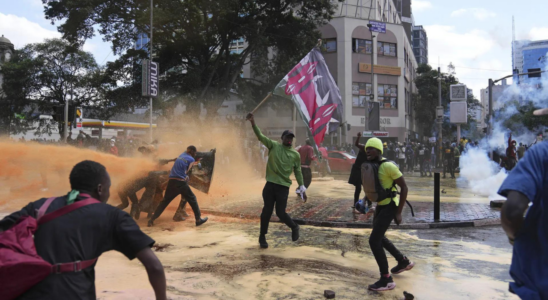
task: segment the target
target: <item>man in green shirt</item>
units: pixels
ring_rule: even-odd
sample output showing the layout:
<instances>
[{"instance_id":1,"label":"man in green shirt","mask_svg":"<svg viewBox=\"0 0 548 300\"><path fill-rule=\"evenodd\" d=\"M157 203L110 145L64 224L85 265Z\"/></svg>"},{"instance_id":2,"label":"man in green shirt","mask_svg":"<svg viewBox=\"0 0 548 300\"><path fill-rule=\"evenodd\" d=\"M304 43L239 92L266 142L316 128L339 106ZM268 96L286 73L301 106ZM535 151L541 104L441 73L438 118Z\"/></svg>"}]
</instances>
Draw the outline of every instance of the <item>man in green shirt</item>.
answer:
<instances>
[{"instance_id":1,"label":"man in green shirt","mask_svg":"<svg viewBox=\"0 0 548 300\"><path fill-rule=\"evenodd\" d=\"M308 200L305 191L306 191L301 170L301 162L299 153L292 148L292 143L295 136L292 131L286 130L282 135L282 143L274 141L264 136L254 122L254 117L251 113L246 116L251 124L254 132L260 142L266 146L269 152L266 170L266 178L267 182L262 193L264 204L261 216L260 233L259 243L262 248L268 248L266 237L271 216L275 207L278 218L292 229L292 240L297 241L299 237L299 227L286 212L287 201L289 193L289 189L292 183L290 176L293 170L299 186L297 193L302 195L304 201Z\"/></svg>"}]
</instances>

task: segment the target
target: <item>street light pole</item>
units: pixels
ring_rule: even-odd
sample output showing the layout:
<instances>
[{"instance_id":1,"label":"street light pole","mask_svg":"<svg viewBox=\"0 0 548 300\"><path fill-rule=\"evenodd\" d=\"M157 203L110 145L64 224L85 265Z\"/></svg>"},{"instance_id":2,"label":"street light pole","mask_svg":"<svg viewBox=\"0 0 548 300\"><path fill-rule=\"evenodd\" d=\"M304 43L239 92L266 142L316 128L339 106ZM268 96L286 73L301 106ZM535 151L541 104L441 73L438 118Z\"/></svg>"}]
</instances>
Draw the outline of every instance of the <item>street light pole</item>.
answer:
<instances>
[{"instance_id":1,"label":"street light pole","mask_svg":"<svg viewBox=\"0 0 548 300\"><path fill-rule=\"evenodd\" d=\"M150 60L152 63L153 59L153 0L151 0L150 5L150 38L149 45L150 49L149 50ZM153 138L153 124L152 126L153 118L153 102L152 95L149 100L149 109L150 117L149 115L150 121L149 125L150 127L150 141L152 144Z\"/></svg>"}]
</instances>

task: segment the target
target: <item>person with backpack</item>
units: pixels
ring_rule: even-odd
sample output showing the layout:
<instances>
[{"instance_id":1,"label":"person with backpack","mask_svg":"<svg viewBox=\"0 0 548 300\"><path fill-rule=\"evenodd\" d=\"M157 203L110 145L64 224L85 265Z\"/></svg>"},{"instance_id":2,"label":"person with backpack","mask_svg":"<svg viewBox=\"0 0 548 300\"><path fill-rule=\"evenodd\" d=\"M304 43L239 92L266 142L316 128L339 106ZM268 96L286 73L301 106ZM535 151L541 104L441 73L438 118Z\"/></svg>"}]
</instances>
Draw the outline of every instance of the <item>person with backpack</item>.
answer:
<instances>
[{"instance_id":1,"label":"person with backpack","mask_svg":"<svg viewBox=\"0 0 548 300\"><path fill-rule=\"evenodd\" d=\"M377 203L373 221L373 227L369 239L371 250L379 267L380 275L380 280L373 284L368 286L368 290L379 291L384 291L394 289L396 285L388 270L389 266L384 248L398 261L398 265L391 269L391 274L398 274L410 270L416 265L405 256L386 238L385 234L393 220L398 226L402 221L401 213L407 200L408 188L402 174L394 162L389 161L382 157L383 152L383 148L381 140L377 138L372 138L367 141L366 145L358 145L358 148L366 153L366 161L362 166L362 183L367 199ZM396 185L401 188L401 198L398 197Z\"/></svg>"},{"instance_id":2,"label":"person with backpack","mask_svg":"<svg viewBox=\"0 0 548 300\"><path fill-rule=\"evenodd\" d=\"M461 152L455 143L453 143L452 146L454 149L454 162L453 167L454 173L460 166L460 156L462 152Z\"/></svg>"},{"instance_id":3,"label":"person with backpack","mask_svg":"<svg viewBox=\"0 0 548 300\"><path fill-rule=\"evenodd\" d=\"M138 258L145 268L157 299L166 299L166 281L163 266L151 249L155 241L145 234L127 213L106 203L109 199L111 182L105 166L93 161L82 161L74 166L69 177L72 192L60 197L45 198L30 203L21 210L6 217L0 221L0 288L3 299L96 299L95 280L95 264L101 254L111 250L119 251L131 260ZM15 258L19 261L14 264L10 258Z\"/></svg>"}]
</instances>

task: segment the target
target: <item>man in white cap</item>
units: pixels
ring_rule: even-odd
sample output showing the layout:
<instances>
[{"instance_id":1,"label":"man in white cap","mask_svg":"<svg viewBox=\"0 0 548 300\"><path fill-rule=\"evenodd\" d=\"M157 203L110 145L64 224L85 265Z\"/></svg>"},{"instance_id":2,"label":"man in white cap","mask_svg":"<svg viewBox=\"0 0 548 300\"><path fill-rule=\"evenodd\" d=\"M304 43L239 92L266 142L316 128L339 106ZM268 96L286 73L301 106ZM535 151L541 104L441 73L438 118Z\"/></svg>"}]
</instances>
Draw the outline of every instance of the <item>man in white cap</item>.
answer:
<instances>
[{"instance_id":1,"label":"man in white cap","mask_svg":"<svg viewBox=\"0 0 548 300\"><path fill-rule=\"evenodd\" d=\"M546 207L548 203L548 143L544 142L535 145L526 152L523 158L509 174L499 189L499 194L508 198L501 210L501 220L502 226L508 236L510 243L514 245L510 274L514 280L510 285L510 291L516 294L522 299L548 299L548 261L546 257L546 249L548 249L548 211ZM536 116L548 115L548 108L533 112Z\"/></svg>"}]
</instances>

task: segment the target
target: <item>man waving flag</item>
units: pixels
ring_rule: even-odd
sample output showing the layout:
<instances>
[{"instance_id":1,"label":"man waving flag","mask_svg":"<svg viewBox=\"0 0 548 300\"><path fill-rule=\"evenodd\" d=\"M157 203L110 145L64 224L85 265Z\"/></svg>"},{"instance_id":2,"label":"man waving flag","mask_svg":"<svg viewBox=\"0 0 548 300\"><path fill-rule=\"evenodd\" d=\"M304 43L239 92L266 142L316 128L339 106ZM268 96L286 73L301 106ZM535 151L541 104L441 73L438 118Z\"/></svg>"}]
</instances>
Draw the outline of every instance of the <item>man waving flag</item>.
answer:
<instances>
[{"instance_id":1,"label":"man waving flag","mask_svg":"<svg viewBox=\"0 0 548 300\"><path fill-rule=\"evenodd\" d=\"M330 123L336 123L340 124L343 111L343 106L339 89L330 73L323 57L319 49L314 48L291 70L275 88L273 94L291 99L297 107L301 117L309 129L309 133L314 142L315 150L323 142L326 132L332 132L336 130L337 126L330 126Z\"/></svg>"}]
</instances>

